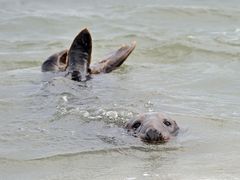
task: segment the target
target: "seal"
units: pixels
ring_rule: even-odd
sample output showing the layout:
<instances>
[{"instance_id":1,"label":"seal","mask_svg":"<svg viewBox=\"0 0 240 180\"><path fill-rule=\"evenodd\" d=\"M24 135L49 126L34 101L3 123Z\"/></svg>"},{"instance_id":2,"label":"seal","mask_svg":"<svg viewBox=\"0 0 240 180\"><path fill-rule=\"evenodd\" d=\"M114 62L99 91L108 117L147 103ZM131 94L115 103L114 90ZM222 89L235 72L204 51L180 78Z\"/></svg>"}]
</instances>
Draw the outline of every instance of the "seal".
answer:
<instances>
[{"instance_id":1,"label":"seal","mask_svg":"<svg viewBox=\"0 0 240 180\"><path fill-rule=\"evenodd\" d=\"M69 49L64 50L54 54L47 58L47 60L43 62L42 67L41 65L42 72L60 72L66 71L68 76L69 74L72 80L79 81L85 81L90 78L91 74L108 73L120 67L136 47L136 42L132 42L131 45L124 45L120 47L120 48L104 58L96 63L92 65L91 64L92 44L92 40L91 35L87 28L81 30L79 34L75 37Z\"/></svg>"},{"instance_id":2,"label":"seal","mask_svg":"<svg viewBox=\"0 0 240 180\"><path fill-rule=\"evenodd\" d=\"M75 37L69 49L64 50L54 54L47 58L47 59L42 65L42 72L66 72L66 75L70 75L71 79L75 81L85 81L89 79L92 74L109 73L121 66L136 47L136 42L132 42L131 45L123 45L117 50L112 53L96 63L91 66L92 42L91 33L85 28ZM152 112L150 113L144 113L131 120L126 123L125 127L130 134L136 137L138 137L145 142L150 143L163 143L167 142L178 134L179 128L176 122L162 113L158 112Z\"/></svg>"},{"instance_id":3,"label":"seal","mask_svg":"<svg viewBox=\"0 0 240 180\"><path fill-rule=\"evenodd\" d=\"M179 128L176 122L172 119L168 117L164 114L159 112L151 112L149 113L144 113L139 115L135 118L131 120L126 123L125 127L129 133L135 137L138 137L145 142L150 143L165 143L167 142L178 134Z\"/></svg>"}]
</instances>

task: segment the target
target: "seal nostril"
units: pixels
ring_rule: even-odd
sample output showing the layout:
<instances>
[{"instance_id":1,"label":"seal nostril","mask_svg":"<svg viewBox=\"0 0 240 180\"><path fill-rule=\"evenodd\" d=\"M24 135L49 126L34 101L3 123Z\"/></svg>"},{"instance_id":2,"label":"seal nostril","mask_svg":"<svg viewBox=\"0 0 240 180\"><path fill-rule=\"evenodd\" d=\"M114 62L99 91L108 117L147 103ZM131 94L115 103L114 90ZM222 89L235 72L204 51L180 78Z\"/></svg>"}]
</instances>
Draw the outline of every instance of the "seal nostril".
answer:
<instances>
[{"instance_id":1,"label":"seal nostril","mask_svg":"<svg viewBox=\"0 0 240 180\"><path fill-rule=\"evenodd\" d=\"M145 136L145 140L150 141L151 139L150 133L148 131Z\"/></svg>"},{"instance_id":2,"label":"seal nostril","mask_svg":"<svg viewBox=\"0 0 240 180\"><path fill-rule=\"evenodd\" d=\"M163 137L161 133L159 132L158 134L159 138L162 138Z\"/></svg>"},{"instance_id":3,"label":"seal nostril","mask_svg":"<svg viewBox=\"0 0 240 180\"><path fill-rule=\"evenodd\" d=\"M146 134L145 139L149 141L151 140L155 140L154 139L156 133L155 130L151 129L147 131Z\"/></svg>"}]
</instances>

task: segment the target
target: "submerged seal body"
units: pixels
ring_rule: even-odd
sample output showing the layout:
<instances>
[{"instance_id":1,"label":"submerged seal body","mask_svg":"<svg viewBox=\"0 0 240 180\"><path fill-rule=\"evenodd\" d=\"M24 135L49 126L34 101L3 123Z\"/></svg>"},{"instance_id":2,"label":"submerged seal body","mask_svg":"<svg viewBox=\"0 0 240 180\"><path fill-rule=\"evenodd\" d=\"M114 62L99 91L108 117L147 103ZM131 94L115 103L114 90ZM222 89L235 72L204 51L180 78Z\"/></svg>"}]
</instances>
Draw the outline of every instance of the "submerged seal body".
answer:
<instances>
[{"instance_id":1,"label":"submerged seal body","mask_svg":"<svg viewBox=\"0 0 240 180\"><path fill-rule=\"evenodd\" d=\"M179 128L176 122L162 113L156 112L150 112L152 113L147 113L141 114L135 118L131 120L126 123L125 127L130 134L136 137L138 137L142 140L149 143L163 143L167 142L178 134Z\"/></svg>"},{"instance_id":2,"label":"submerged seal body","mask_svg":"<svg viewBox=\"0 0 240 180\"><path fill-rule=\"evenodd\" d=\"M127 58L131 54L137 44L134 42L130 45L125 45L121 46L118 50L112 53L98 62L92 65L91 64L92 44L92 40L90 32L85 28L75 37L70 47L70 48L54 54L49 57L42 65L42 71L44 72L49 71L53 72L66 71L68 75L70 75L72 80L79 81L84 81L88 79L92 75L90 74L108 73L118 68Z\"/></svg>"}]
</instances>

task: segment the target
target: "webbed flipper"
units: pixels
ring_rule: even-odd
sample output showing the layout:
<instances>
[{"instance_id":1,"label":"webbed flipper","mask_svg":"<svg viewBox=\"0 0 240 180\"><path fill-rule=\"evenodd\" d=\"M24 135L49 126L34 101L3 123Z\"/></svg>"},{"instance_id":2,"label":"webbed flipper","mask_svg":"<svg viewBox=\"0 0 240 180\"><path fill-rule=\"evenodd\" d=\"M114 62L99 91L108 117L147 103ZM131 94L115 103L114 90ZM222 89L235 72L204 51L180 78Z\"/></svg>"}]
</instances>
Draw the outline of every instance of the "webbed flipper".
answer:
<instances>
[{"instance_id":1,"label":"webbed flipper","mask_svg":"<svg viewBox=\"0 0 240 180\"><path fill-rule=\"evenodd\" d=\"M71 79L77 81L84 81L88 79L89 75L90 72L89 67L91 61L92 45L92 39L88 29L85 28L77 35L73 41L71 46L68 52L68 69L67 67L68 74L72 75L71 76Z\"/></svg>"},{"instance_id":2,"label":"webbed flipper","mask_svg":"<svg viewBox=\"0 0 240 180\"><path fill-rule=\"evenodd\" d=\"M96 63L90 67L91 71L91 74L108 73L116 69L124 63L124 62L132 52L136 46L136 42L132 42L132 44L130 45L124 45L121 47L116 51L112 53L108 56L102 60Z\"/></svg>"}]
</instances>

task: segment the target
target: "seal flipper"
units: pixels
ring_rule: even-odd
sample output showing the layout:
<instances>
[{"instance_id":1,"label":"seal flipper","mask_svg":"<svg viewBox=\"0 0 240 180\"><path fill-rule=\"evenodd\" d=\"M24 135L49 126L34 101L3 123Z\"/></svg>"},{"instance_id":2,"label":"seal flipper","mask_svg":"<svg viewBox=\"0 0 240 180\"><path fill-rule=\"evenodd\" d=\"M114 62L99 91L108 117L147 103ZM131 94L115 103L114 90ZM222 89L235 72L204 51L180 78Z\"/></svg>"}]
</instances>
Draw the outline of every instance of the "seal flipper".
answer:
<instances>
[{"instance_id":1,"label":"seal flipper","mask_svg":"<svg viewBox=\"0 0 240 180\"><path fill-rule=\"evenodd\" d=\"M53 72L65 71L67 67L67 54L68 50L63 50L63 51L56 53L47 58L48 59L44 62L43 63L41 67L43 73L44 72L50 71Z\"/></svg>"},{"instance_id":2,"label":"seal flipper","mask_svg":"<svg viewBox=\"0 0 240 180\"><path fill-rule=\"evenodd\" d=\"M108 73L116 69L124 63L124 62L127 58L132 52L136 46L136 42L132 42L131 46L125 45L121 47L116 51L110 55L99 62L95 64L90 67L91 71L91 74Z\"/></svg>"},{"instance_id":3,"label":"seal flipper","mask_svg":"<svg viewBox=\"0 0 240 180\"><path fill-rule=\"evenodd\" d=\"M77 35L73 41L68 53L68 74L71 74L71 79L77 81L86 81L89 76L89 66L91 61L92 43L92 39L90 34L88 30L85 28Z\"/></svg>"}]
</instances>

